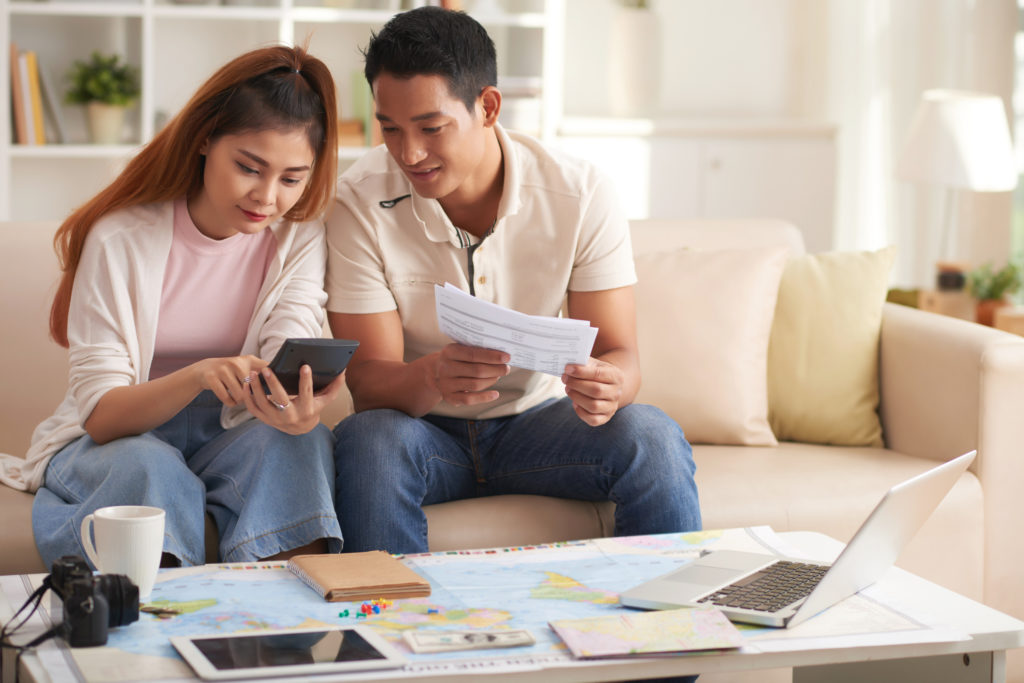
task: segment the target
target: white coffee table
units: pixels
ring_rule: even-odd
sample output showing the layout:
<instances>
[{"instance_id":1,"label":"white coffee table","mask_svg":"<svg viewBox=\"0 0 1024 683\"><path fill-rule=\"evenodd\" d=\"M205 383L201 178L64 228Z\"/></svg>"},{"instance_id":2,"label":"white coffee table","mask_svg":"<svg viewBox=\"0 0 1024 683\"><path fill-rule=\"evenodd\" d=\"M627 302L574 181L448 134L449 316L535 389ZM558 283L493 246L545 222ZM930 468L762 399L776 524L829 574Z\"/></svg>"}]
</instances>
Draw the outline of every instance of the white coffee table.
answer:
<instances>
[{"instance_id":1,"label":"white coffee table","mask_svg":"<svg viewBox=\"0 0 1024 683\"><path fill-rule=\"evenodd\" d=\"M592 662L537 662L531 668L515 670L475 665L453 677L452 671L404 673L347 674L336 678L319 676L317 680L362 681L410 680L436 682L485 678L503 681L607 681L792 667L794 683L861 681L1004 681L1006 677L1006 651L1024 645L1024 622L1011 617L899 569L892 569L863 595L852 598L867 604L891 606L927 628L878 634L866 632L856 637L806 637L779 639L764 644L763 651L743 651L687 657L650 658ZM823 535L806 531L777 534L791 547L814 559L829 560L837 555L843 544ZM50 667L35 653L25 653L19 663L20 680L29 683L63 680L58 667ZM6 622L14 606L0 593L0 620ZM3 683L13 682L13 668L7 651ZM805 623L827 616L828 612Z\"/></svg>"}]
</instances>

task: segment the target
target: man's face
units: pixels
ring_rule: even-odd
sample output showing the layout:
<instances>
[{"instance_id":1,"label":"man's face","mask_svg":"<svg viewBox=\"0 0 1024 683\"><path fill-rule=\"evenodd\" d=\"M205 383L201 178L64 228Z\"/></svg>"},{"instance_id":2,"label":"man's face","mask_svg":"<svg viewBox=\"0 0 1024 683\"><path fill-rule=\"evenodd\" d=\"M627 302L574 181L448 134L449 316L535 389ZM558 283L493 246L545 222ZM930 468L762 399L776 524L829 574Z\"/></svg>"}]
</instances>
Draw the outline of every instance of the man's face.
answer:
<instances>
[{"instance_id":1,"label":"man's face","mask_svg":"<svg viewBox=\"0 0 1024 683\"><path fill-rule=\"evenodd\" d=\"M374 82L373 87L377 118L380 122L384 143L420 196L441 200L454 194L471 195L485 179L477 177L490 127L485 121L479 99L472 114L463 102L451 94L446 80L440 75L417 75L410 78L399 78L383 71Z\"/></svg>"}]
</instances>

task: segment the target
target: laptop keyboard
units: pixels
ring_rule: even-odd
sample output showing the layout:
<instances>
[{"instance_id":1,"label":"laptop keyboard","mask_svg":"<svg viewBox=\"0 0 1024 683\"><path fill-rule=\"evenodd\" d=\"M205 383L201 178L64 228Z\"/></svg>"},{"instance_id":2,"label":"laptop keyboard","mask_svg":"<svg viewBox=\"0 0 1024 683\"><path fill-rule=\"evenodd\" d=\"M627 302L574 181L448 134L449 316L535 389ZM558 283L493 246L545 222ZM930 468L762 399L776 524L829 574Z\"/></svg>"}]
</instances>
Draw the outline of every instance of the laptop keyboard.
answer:
<instances>
[{"instance_id":1,"label":"laptop keyboard","mask_svg":"<svg viewBox=\"0 0 1024 683\"><path fill-rule=\"evenodd\" d=\"M778 561L719 590L699 600L699 602L708 602L718 606L739 608L772 613L808 596L829 568L828 566L787 561Z\"/></svg>"}]
</instances>

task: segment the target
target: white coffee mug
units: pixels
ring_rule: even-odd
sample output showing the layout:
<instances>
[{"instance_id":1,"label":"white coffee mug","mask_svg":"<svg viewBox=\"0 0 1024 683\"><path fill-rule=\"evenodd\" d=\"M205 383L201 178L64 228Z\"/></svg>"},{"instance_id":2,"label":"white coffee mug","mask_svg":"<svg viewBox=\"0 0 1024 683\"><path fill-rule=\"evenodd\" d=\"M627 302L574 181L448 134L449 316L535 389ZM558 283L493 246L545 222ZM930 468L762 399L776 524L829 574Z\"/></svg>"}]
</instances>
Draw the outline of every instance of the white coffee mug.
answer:
<instances>
[{"instance_id":1,"label":"white coffee mug","mask_svg":"<svg viewBox=\"0 0 1024 683\"><path fill-rule=\"evenodd\" d=\"M160 564L163 547L165 511L159 508L146 506L111 506L98 509L84 518L81 524L82 544L88 557L100 572L107 574L123 574L138 586L140 599L148 596L152 589ZM95 534L95 543L91 540Z\"/></svg>"}]
</instances>

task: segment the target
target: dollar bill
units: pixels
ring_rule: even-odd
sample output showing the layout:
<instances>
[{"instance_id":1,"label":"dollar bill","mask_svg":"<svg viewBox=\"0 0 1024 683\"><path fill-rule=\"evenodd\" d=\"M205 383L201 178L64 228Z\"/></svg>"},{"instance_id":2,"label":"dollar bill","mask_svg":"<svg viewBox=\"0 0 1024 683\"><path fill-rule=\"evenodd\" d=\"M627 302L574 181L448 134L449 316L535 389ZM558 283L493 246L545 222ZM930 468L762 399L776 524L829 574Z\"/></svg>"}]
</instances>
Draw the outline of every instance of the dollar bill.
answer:
<instances>
[{"instance_id":1,"label":"dollar bill","mask_svg":"<svg viewBox=\"0 0 1024 683\"><path fill-rule=\"evenodd\" d=\"M479 630L469 631L406 631L402 635L412 650L418 654L477 649L504 648L532 645L536 642L530 632L524 629L488 631Z\"/></svg>"}]
</instances>

